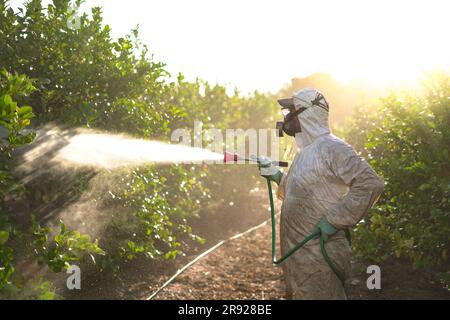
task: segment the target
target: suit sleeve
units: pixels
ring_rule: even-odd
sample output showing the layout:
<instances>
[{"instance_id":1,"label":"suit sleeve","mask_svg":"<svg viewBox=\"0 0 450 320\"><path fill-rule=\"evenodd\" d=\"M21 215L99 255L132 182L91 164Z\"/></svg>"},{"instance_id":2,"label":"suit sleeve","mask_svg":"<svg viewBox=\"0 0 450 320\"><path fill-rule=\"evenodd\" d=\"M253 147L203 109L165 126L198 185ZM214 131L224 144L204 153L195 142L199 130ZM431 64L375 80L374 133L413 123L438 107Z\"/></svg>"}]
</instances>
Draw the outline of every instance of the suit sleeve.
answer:
<instances>
[{"instance_id":1,"label":"suit sleeve","mask_svg":"<svg viewBox=\"0 0 450 320\"><path fill-rule=\"evenodd\" d=\"M366 161L360 157L350 145L342 143L337 145L329 150L328 155L328 164L333 174L349 187L349 191L336 205L332 206L326 214L327 220L334 226L339 229L345 229L356 225L367 213L372 206L378 199L384 188L384 182L376 173Z\"/></svg>"}]
</instances>

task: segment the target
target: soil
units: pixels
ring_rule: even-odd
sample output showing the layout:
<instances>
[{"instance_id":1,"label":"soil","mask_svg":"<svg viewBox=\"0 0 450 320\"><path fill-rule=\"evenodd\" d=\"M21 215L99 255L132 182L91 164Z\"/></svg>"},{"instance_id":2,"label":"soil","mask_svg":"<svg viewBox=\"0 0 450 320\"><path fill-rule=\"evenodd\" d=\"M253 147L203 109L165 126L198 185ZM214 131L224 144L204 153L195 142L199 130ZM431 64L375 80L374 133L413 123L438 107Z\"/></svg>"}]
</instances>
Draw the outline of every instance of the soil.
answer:
<instances>
[{"instance_id":1,"label":"soil","mask_svg":"<svg viewBox=\"0 0 450 320\"><path fill-rule=\"evenodd\" d=\"M173 284L162 290L154 299L280 299L284 299L284 284L281 269L272 265L270 255L271 241L270 224L268 223L262 227L240 238L226 243L200 261L176 279Z\"/></svg>"}]
</instances>

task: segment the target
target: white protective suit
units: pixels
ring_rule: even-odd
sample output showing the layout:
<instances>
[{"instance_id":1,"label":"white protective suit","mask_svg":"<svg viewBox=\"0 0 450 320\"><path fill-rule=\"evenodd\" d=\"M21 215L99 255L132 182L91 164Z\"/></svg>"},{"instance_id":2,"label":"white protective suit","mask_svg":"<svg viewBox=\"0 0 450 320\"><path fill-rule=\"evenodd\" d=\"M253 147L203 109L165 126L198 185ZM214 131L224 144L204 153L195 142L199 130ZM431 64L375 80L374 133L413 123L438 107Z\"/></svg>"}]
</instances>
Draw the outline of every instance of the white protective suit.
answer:
<instances>
[{"instance_id":1,"label":"white protective suit","mask_svg":"<svg viewBox=\"0 0 450 320\"><path fill-rule=\"evenodd\" d=\"M309 108L298 115L302 131L294 136L299 149L288 172L282 177L278 193L283 202L281 210L281 250L283 255L298 242L310 234L323 216L336 228L341 230L329 238L325 245L328 254L345 279L349 278L351 250L343 230L356 225L364 216L382 192L384 184L367 162L360 157L351 146L331 134L328 123L328 111L311 103L316 97L318 91L313 89L305 89L293 95L295 108L305 107ZM320 249L319 239L311 241L282 263L285 279L288 299L346 299L345 289L338 278L324 259Z\"/></svg>"}]
</instances>

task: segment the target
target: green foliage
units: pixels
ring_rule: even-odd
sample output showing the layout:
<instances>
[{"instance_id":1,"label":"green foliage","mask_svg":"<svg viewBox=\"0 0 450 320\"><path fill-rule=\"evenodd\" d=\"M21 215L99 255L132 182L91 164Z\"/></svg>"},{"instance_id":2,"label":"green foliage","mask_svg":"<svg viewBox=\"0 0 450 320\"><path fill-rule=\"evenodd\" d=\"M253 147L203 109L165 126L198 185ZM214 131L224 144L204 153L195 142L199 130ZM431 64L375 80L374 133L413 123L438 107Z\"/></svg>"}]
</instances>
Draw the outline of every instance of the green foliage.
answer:
<instances>
[{"instance_id":1,"label":"green foliage","mask_svg":"<svg viewBox=\"0 0 450 320\"><path fill-rule=\"evenodd\" d=\"M7 244L9 237L10 232L3 229L10 226L0 225L1 229L0 234L0 289L1 289L10 283L11 279L14 275L15 269L12 263L13 255L13 251Z\"/></svg>"},{"instance_id":2,"label":"green foliage","mask_svg":"<svg viewBox=\"0 0 450 320\"><path fill-rule=\"evenodd\" d=\"M192 229L187 224L187 218L196 214L201 204L201 199L207 197L206 191L193 174L197 168L188 169L179 165L168 167L156 171L150 166L134 170L121 180L129 182L110 196L122 206L130 211L131 215L122 214L116 217L111 225L109 233L114 234L114 239L119 241L119 255L127 260L131 260L141 255L154 259L160 258L171 259L182 253L178 237L186 233L193 240L202 242L202 239L192 233ZM179 183L177 188L167 183L173 179Z\"/></svg>"},{"instance_id":3,"label":"green foliage","mask_svg":"<svg viewBox=\"0 0 450 320\"><path fill-rule=\"evenodd\" d=\"M0 73L0 128L6 131L6 139L0 139L0 290L7 285L10 285L15 273L15 269L12 263L13 257L13 250L8 244L11 237L15 232L14 228L7 218L5 200L6 196L10 196L19 193L23 187L14 180L9 171L11 163L13 151L18 147L32 141L35 133L31 132L26 133L24 130L30 123L30 119L33 117L32 108L28 106L19 106L15 99L20 100L33 92L34 88L30 79L23 75L11 74L3 70Z\"/></svg>"},{"instance_id":4,"label":"green foliage","mask_svg":"<svg viewBox=\"0 0 450 320\"><path fill-rule=\"evenodd\" d=\"M0 54L0 69L4 68L25 74L34 79L38 90L28 99L40 121L55 121L69 125L84 125L111 130L124 131L146 136L165 133L167 121L172 116L165 112L165 107L158 105L167 85L163 79L168 75L162 63L154 62L147 57L147 48L139 43L137 28L131 34L113 41L110 35L110 27L103 24L101 9L97 7L93 8L91 18L86 14L80 16L80 23L75 28L70 22L74 14L71 4L78 8L81 1L60 0L51 3L44 9L40 0L33 0L26 2L24 11L17 14L6 7L6 1L0 0L0 40L2 47Z\"/></svg>"},{"instance_id":5,"label":"green foliage","mask_svg":"<svg viewBox=\"0 0 450 320\"><path fill-rule=\"evenodd\" d=\"M51 283L47 281L44 281L39 283L33 287L34 295L32 295L32 297L34 296L36 301L37 300L54 300L58 297L57 296L53 287Z\"/></svg>"},{"instance_id":6,"label":"green foliage","mask_svg":"<svg viewBox=\"0 0 450 320\"><path fill-rule=\"evenodd\" d=\"M8 179L8 175L9 163L12 157L12 153L16 147L29 143L34 139L34 133L30 132L27 133L23 130L30 125L30 119L34 117L31 106L19 106L16 99L21 99L31 94L35 89L30 79L23 75L11 74L3 69L0 73L0 125L7 133L6 139L0 139L0 197L10 190L4 185Z\"/></svg>"},{"instance_id":7,"label":"green foliage","mask_svg":"<svg viewBox=\"0 0 450 320\"><path fill-rule=\"evenodd\" d=\"M13 180L9 172L13 151L18 147L31 142L35 136L34 132L25 132L25 128L30 125L30 120L34 115L30 106L19 106L15 99L19 99L30 94L34 89L31 81L23 75L14 75L2 70L0 73L0 128L7 131L6 138L0 138L0 213L5 211L3 201L6 195L19 191L22 187Z\"/></svg>"},{"instance_id":8,"label":"green foliage","mask_svg":"<svg viewBox=\"0 0 450 320\"><path fill-rule=\"evenodd\" d=\"M448 253L450 242L450 168L449 160L450 130L448 125L450 121L450 76L442 74L436 74L425 83L424 94L420 96L405 95L403 98L393 94L382 101L383 105L378 112L371 114L361 112L357 114L355 122L348 139L352 143L359 131L359 139L366 139L363 152L374 169L383 175L386 183L385 191L377 206L370 213L367 219L357 227L354 244L356 250L361 256L381 259L406 257L412 260L417 267L425 264L438 266L448 264Z\"/></svg>"},{"instance_id":9,"label":"green foliage","mask_svg":"<svg viewBox=\"0 0 450 320\"><path fill-rule=\"evenodd\" d=\"M72 3L78 8L81 1L55 0L44 9L40 0L31 0L25 4L25 9L17 14L7 7L7 2L2 0L0 4L0 39L3 48L0 52L0 68L17 71L33 78L36 91L20 100L33 106L38 122L56 121L65 125L80 125L130 133L142 137L166 137L176 119L185 117L188 105L178 106L171 96L176 89L174 83L168 84L168 74L162 63L155 62L147 56L148 49L139 42L137 29L116 41L111 38L109 25L103 25L101 8L93 8L91 17L85 14L81 16L76 29L69 23L73 14ZM154 169L149 169L144 171L149 180L140 172L130 176L130 198L125 197L124 205L133 210L135 222L121 232L129 238L124 239L125 247L136 253L143 247L154 256L159 256L151 243L162 243L162 255L168 258L175 257L178 244L171 228L183 233L191 231L183 217L193 214L197 208L193 208L194 199L179 198L174 194L165 199L159 185L145 184L155 176L163 177ZM35 227L36 245L42 248L36 253L55 270L60 270L73 256L59 255L61 249L55 238L55 247L46 247L48 230ZM189 179L181 168L168 172L170 181L164 190L169 190ZM26 122L29 115L27 107L19 110ZM147 202L151 189L156 191L152 202ZM8 96L4 100L10 111L12 103ZM81 193L87 187L81 183L77 187ZM162 230L158 233L146 224ZM176 223L171 223L170 215L174 216ZM137 234L141 237L137 241L133 234Z\"/></svg>"},{"instance_id":10,"label":"green foliage","mask_svg":"<svg viewBox=\"0 0 450 320\"><path fill-rule=\"evenodd\" d=\"M59 272L70 267L71 263L79 261L87 255L88 255L95 261L93 254L101 255L105 255L105 253L98 245L98 241L91 242L90 237L87 235L80 234L78 231L68 230L62 221L60 223L60 230L59 234L54 235L53 240L50 240L52 230L47 227L41 227L34 218L30 232L34 240L30 244L40 263L47 264L52 272Z\"/></svg>"},{"instance_id":11,"label":"green foliage","mask_svg":"<svg viewBox=\"0 0 450 320\"><path fill-rule=\"evenodd\" d=\"M8 285L1 291L3 299L24 300L54 300L59 298L55 292L53 285L48 281L43 281L41 278L36 280L29 280L24 284Z\"/></svg>"}]
</instances>

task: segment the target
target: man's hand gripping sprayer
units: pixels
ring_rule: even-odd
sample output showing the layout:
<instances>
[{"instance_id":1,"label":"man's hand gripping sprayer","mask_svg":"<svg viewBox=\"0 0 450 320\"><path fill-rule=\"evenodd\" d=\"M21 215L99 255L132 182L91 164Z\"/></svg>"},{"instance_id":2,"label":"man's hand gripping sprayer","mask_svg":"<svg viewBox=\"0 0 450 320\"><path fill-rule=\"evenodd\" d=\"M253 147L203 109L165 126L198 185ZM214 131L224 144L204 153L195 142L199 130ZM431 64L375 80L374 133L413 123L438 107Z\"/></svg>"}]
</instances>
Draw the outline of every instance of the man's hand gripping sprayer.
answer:
<instances>
[{"instance_id":1,"label":"man's hand gripping sprayer","mask_svg":"<svg viewBox=\"0 0 450 320\"><path fill-rule=\"evenodd\" d=\"M329 237L336 233L338 230L331 225L325 218L322 218L314 229L312 233L294 246L283 256L279 259L276 258L276 233L275 210L272 187L271 181L273 181L279 185L284 174L276 167L288 167L289 163L282 161L273 161L269 158L265 156L259 156L251 155L250 158L245 158L236 154L225 152L224 157L224 163L236 162L240 161L257 163L261 176L266 178L269 196L271 216L272 234L272 262L276 265L280 264L301 248L308 242L314 239L320 238L320 246L323 257L327 263L342 283L344 286L344 278L340 273L333 262L328 255L325 248L325 243ZM347 237L350 243L349 235Z\"/></svg>"}]
</instances>

